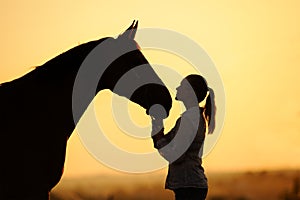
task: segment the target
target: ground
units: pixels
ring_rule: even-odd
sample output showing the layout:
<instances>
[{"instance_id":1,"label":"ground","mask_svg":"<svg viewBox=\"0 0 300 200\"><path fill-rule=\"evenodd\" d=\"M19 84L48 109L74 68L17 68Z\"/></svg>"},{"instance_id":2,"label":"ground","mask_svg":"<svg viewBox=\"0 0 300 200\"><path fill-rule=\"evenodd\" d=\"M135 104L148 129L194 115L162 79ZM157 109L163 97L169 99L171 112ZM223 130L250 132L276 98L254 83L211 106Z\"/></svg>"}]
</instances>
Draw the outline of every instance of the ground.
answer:
<instances>
[{"instance_id":1,"label":"ground","mask_svg":"<svg viewBox=\"0 0 300 200\"><path fill-rule=\"evenodd\" d=\"M174 197L172 192L164 189L164 175L160 174L151 174L133 175L125 174L123 175L111 175L88 177L83 178L63 179L53 190L51 194L51 200L136 200L172 200ZM300 170L279 170L277 171L265 171L230 173L208 173L209 189L208 200L300 200Z\"/></svg>"}]
</instances>

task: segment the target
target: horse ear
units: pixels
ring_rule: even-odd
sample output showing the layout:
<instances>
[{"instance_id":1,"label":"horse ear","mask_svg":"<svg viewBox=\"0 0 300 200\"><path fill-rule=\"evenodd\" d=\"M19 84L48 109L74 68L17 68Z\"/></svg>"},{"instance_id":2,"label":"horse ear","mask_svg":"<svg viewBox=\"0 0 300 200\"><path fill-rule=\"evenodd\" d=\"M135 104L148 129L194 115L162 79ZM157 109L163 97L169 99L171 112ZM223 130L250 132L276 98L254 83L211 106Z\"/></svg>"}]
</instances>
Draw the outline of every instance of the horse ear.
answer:
<instances>
[{"instance_id":1,"label":"horse ear","mask_svg":"<svg viewBox=\"0 0 300 200\"><path fill-rule=\"evenodd\" d=\"M132 41L135 37L137 31L138 23L138 19L132 29L130 39L132 39Z\"/></svg>"},{"instance_id":2,"label":"horse ear","mask_svg":"<svg viewBox=\"0 0 300 200\"><path fill-rule=\"evenodd\" d=\"M135 36L137 29L138 25L138 21L136 21L134 20L130 27L122 34L117 38L124 38L133 40Z\"/></svg>"}]
</instances>

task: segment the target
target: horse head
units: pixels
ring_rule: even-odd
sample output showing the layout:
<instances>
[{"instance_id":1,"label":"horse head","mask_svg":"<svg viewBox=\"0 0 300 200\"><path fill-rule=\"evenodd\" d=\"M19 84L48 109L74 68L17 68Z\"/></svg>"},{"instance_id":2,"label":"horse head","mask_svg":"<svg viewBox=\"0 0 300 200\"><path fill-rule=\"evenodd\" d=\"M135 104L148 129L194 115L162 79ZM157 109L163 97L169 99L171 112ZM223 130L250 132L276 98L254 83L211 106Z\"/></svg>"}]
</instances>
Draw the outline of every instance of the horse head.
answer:
<instances>
[{"instance_id":1,"label":"horse head","mask_svg":"<svg viewBox=\"0 0 300 200\"><path fill-rule=\"evenodd\" d=\"M123 96L145 108L148 115L161 118L166 118L169 114L172 104L172 100L169 91L165 85L155 72L145 57L142 53L138 44L134 39L137 29L138 23L134 21L130 27L123 33L116 38L108 38L105 42L108 44L109 48L105 48L105 54L111 56L112 60L101 76L98 87L98 91L104 89L108 89L117 94Z\"/></svg>"}]
</instances>

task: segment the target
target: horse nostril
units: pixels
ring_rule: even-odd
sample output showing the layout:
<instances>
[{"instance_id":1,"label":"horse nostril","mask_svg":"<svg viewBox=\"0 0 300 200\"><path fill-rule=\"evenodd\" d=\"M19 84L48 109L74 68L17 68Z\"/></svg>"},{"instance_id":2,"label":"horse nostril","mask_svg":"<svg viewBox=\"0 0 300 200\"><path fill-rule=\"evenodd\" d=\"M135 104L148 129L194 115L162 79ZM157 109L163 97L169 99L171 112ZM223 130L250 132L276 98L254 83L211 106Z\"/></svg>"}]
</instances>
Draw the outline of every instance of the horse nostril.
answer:
<instances>
[{"instance_id":1,"label":"horse nostril","mask_svg":"<svg viewBox=\"0 0 300 200\"><path fill-rule=\"evenodd\" d=\"M155 104L153 105L147 110L149 115L155 117L153 118L165 119L167 116L168 115L164 107L160 104Z\"/></svg>"}]
</instances>

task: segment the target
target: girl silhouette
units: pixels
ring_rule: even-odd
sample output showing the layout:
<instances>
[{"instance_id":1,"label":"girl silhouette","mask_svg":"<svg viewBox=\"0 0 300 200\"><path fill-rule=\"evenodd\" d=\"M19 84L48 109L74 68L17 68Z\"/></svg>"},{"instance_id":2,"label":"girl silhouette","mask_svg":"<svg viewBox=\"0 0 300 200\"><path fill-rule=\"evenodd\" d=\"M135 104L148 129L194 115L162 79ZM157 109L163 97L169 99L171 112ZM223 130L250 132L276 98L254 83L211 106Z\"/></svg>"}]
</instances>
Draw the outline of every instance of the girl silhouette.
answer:
<instances>
[{"instance_id":1,"label":"girl silhouette","mask_svg":"<svg viewBox=\"0 0 300 200\"><path fill-rule=\"evenodd\" d=\"M176 88L177 92L176 96L176 100L182 101L186 109L177 120L175 125L168 134L164 134L163 120L152 117L152 138L154 143L154 147L158 149L160 154L169 162L168 172L165 185L165 188L174 191L176 200L205 200L208 190L207 178L206 178L202 164L202 155L203 145L206 133L212 133L214 129L214 116L215 112L214 95L213 90L208 87L206 81L202 76L193 74L186 77L181 81L180 86ZM200 107L199 103L206 100L204 107Z\"/></svg>"}]
</instances>

